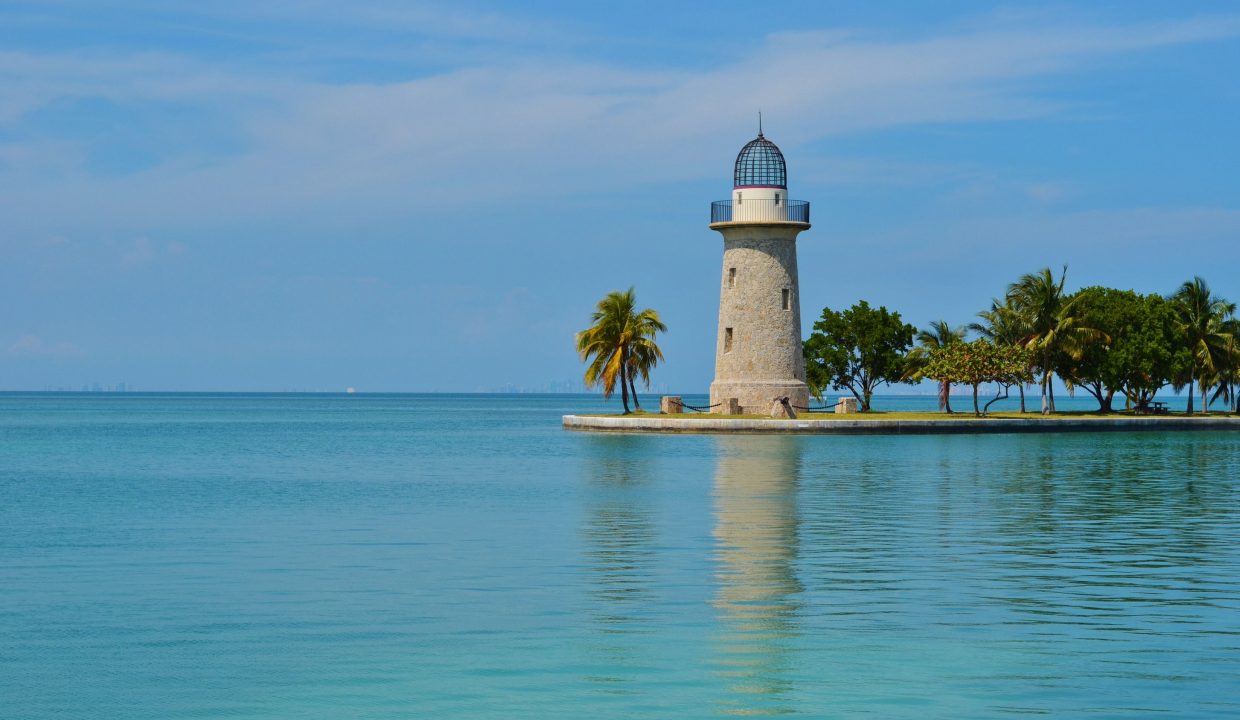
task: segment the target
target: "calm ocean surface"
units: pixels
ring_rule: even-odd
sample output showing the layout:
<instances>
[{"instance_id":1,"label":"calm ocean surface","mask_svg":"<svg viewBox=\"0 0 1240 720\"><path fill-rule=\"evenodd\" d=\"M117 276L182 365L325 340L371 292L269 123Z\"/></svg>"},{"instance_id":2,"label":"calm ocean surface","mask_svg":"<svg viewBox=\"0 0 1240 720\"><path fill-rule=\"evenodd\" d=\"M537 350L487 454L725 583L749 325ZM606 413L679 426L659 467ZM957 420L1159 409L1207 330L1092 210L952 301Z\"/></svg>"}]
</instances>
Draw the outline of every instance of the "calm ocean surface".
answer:
<instances>
[{"instance_id":1,"label":"calm ocean surface","mask_svg":"<svg viewBox=\"0 0 1240 720\"><path fill-rule=\"evenodd\" d=\"M1226 432L925 437L751 437L587 435L561 431L560 414L603 410L600 400L586 396L0 394L0 718L704 718L739 714L895 718L993 718L1002 716L1240 718L1240 434ZM932 407L933 398L880 400L880 407Z\"/></svg>"}]
</instances>

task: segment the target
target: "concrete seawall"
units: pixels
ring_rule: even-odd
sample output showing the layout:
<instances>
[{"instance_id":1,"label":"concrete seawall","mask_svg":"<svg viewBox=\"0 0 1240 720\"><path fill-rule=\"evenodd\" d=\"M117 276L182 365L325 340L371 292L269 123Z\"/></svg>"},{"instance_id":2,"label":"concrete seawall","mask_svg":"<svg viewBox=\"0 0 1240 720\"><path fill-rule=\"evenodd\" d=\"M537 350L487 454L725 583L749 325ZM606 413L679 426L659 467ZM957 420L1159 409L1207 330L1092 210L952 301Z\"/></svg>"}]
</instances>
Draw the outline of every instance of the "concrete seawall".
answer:
<instances>
[{"instance_id":1,"label":"concrete seawall","mask_svg":"<svg viewBox=\"0 0 1240 720\"><path fill-rule=\"evenodd\" d=\"M850 435L1028 433L1144 431L1240 431L1240 417L1197 416L1191 417L1098 417L1044 418L1035 415L1027 419L1001 418L905 419L750 419L719 417L715 418L676 418L653 415L637 416L590 416L566 415L562 417L564 429L583 431L685 434L827 434Z\"/></svg>"}]
</instances>

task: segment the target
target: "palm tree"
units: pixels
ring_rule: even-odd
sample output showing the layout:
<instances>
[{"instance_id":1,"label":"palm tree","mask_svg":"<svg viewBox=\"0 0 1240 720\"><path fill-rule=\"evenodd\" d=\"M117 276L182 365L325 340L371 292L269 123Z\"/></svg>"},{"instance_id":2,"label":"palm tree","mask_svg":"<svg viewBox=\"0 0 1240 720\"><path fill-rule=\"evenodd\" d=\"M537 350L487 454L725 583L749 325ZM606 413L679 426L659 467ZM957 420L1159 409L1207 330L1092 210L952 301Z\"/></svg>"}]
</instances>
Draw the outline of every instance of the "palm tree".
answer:
<instances>
[{"instance_id":1,"label":"palm tree","mask_svg":"<svg viewBox=\"0 0 1240 720\"><path fill-rule=\"evenodd\" d=\"M1232 337L1228 330L1228 321L1235 315L1236 305L1214 295L1205 280L1198 276L1191 281L1186 281L1170 298L1175 304L1179 319L1179 328L1192 355L1193 374L1198 384L1202 397L1203 412L1208 413L1208 401L1206 394L1213 376L1225 367L1227 346ZM1189 394L1187 409L1188 415L1194 412L1193 399L1194 391L1191 378L1188 384Z\"/></svg>"},{"instance_id":2,"label":"palm tree","mask_svg":"<svg viewBox=\"0 0 1240 720\"><path fill-rule=\"evenodd\" d=\"M932 322L929 328L919 331L916 336L917 346L908 353L909 369L906 375L909 379L919 381L924 379L924 368L934 351L962 341L967 331L962 327L952 329L944 319ZM950 404L950 391L951 385L950 381L940 380L938 394L939 408L949 414L953 413Z\"/></svg>"},{"instance_id":3,"label":"palm tree","mask_svg":"<svg viewBox=\"0 0 1240 720\"><path fill-rule=\"evenodd\" d=\"M1224 393L1229 408L1232 413L1240 413L1240 319L1232 316L1224 325L1224 329L1229 337L1226 347L1225 360L1225 370L1222 374L1220 385L1220 393Z\"/></svg>"},{"instance_id":4,"label":"palm tree","mask_svg":"<svg viewBox=\"0 0 1240 720\"><path fill-rule=\"evenodd\" d=\"M628 382L636 410L641 410L634 381L639 375L647 389L650 385L650 372L664 357L654 338L658 332L666 332L666 326L661 322L657 312L649 308L638 313L631 320L634 338L628 354Z\"/></svg>"},{"instance_id":5,"label":"palm tree","mask_svg":"<svg viewBox=\"0 0 1240 720\"><path fill-rule=\"evenodd\" d=\"M1026 326L1021 344L1036 354L1042 375L1041 382L1042 414L1049 414L1055 411L1052 383L1055 358L1061 353L1079 357L1081 342L1099 337L1102 333L1079 326L1074 314L1076 300L1065 297L1064 290L1067 268L1065 264L1059 281L1055 280L1049 267L1037 273L1026 274L1008 288L1007 297L1009 303L1019 315Z\"/></svg>"},{"instance_id":6,"label":"palm tree","mask_svg":"<svg viewBox=\"0 0 1240 720\"><path fill-rule=\"evenodd\" d=\"M1240 402L1237 397L1237 384L1240 380L1240 320L1233 319L1226 322L1225 331L1231 336L1223 349L1221 366L1214 375L1215 394L1211 397L1211 402L1223 401L1227 412L1235 413Z\"/></svg>"},{"instance_id":7,"label":"palm tree","mask_svg":"<svg viewBox=\"0 0 1240 720\"><path fill-rule=\"evenodd\" d=\"M1020 314L1015 310L1010 301L1002 302L998 299L992 299L991 309L976 314L983 322L970 323L969 328L997 346L1006 346L1021 345L1028 334L1026 326ZM1026 413L1025 384L1019 383L1020 413Z\"/></svg>"},{"instance_id":8,"label":"palm tree","mask_svg":"<svg viewBox=\"0 0 1240 720\"><path fill-rule=\"evenodd\" d=\"M649 386L649 372L664 356L654 340L656 332L666 332L666 327L660 320L657 312L651 309L637 310L634 288L624 291L613 291L599 301L591 318L592 326L576 334L576 346L582 360L589 363L583 377L588 388L601 385L605 398L611 398L619 381L625 415L630 413L628 401L631 391L636 407L640 410L633 378L639 374Z\"/></svg>"}]
</instances>

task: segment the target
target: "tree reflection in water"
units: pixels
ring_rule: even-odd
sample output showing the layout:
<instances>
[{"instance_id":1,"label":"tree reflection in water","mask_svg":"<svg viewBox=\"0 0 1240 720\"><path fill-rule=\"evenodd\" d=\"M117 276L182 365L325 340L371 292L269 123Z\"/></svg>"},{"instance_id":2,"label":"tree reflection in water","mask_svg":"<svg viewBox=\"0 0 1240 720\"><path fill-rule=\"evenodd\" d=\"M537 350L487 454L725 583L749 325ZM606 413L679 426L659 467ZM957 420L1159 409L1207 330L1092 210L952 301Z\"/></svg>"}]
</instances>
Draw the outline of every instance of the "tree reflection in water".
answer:
<instances>
[{"instance_id":1,"label":"tree reflection in water","mask_svg":"<svg viewBox=\"0 0 1240 720\"><path fill-rule=\"evenodd\" d=\"M599 685L607 694L627 694L646 668L642 651L649 643L636 636L652 634L649 615L654 571L656 531L649 489L643 483L642 438L630 436L588 438L593 446L586 481L587 498L582 526L585 569L589 577L588 593L592 601L588 612L596 640L583 667L586 681Z\"/></svg>"},{"instance_id":2,"label":"tree reflection in water","mask_svg":"<svg viewBox=\"0 0 1240 720\"><path fill-rule=\"evenodd\" d=\"M801 586L793 570L798 550L798 520L796 496L801 460L801 438L722 436L718 438L718 459L714 477L715 549L717 590L713 600L720 626L715 662L728 692L719 702L723 713L747 715L775 715L793 712L793 646L800 633L799 620Z\"/></svg>"}]
</instances>

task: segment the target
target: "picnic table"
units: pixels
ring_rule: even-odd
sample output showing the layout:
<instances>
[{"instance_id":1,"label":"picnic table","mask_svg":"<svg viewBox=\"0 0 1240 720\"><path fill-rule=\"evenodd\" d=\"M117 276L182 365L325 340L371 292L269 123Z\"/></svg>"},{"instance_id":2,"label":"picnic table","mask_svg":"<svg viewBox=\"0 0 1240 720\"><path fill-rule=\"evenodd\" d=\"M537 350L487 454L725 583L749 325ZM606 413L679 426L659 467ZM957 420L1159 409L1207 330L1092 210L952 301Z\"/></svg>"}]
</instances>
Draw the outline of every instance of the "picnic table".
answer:
<instances>
[{"instance_id":1,"label":"picnic table","mask_svg":"<svg viewBox=\"0 0 1240 720\"><path fill-rule=\"evenodd\" d=\"M1135 409L1135 414L1146 415L1166 415L1170 413L1167 402L1151 401L1142 405L1138 405Z\"/></svg>"}]
</instances>

